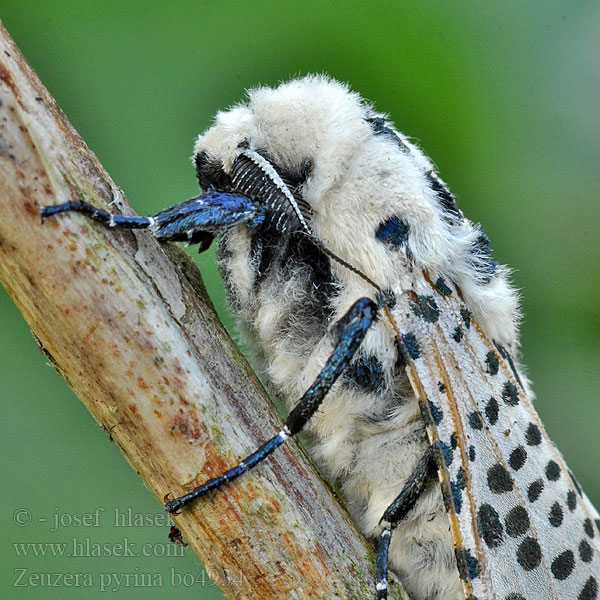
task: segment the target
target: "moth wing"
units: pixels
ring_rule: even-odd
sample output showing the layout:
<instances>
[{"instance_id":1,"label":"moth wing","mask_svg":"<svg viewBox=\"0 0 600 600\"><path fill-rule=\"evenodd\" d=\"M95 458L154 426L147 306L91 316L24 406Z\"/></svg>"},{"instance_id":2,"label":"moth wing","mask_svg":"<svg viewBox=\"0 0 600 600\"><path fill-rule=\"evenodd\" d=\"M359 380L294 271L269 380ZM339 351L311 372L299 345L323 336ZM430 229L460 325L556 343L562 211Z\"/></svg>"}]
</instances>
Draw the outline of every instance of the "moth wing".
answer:
<instances>
[{"instance_id":1,"label":"moth wing","mask_svg":"<svg viewBox=\"0 0 600 600\"><path fill-rule=\"evenodd\" d=\"M600 539L598 514L573 478L562 457L550 440L524 389L510 354L502 347L490 341L472 317L456 289L448 284L439 289L425 276L420 293L411 291L403 293L392 312L392 318L398 328L407 362L407 372L424 414L431 443L438 450L440 483L455 545L458 568L468 598L508 600L574 598L585 600L597 597L600 574Z\"/></svg>"}]
</instances>

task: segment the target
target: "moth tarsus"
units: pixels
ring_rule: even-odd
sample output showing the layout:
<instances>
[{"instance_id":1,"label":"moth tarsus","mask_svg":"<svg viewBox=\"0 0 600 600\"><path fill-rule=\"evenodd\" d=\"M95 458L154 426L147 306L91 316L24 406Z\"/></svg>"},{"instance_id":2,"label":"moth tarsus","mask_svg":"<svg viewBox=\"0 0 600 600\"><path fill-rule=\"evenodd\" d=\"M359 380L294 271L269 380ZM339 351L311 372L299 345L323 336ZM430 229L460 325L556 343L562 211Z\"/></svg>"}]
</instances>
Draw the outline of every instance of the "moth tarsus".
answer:
<instances>
[{"instance_id":1,"label":"moth tarsus","mask_svg":"<svg viewBox=\"0 0 600 600\"><path fill-rule=\"evenodd\" d=\"M322 76L309 76L275 87L250 90L248 103L218 114L215 123L195 142L194 161L202 195L148 217L114 215L80 201L41 209L43 218L74 210L109 227L147 229L159 239L197 243L203 251L219 236L218 258L234 314L248 325L249 334L264 356L263 370L290 410L283 430L240 463L180 498L164 499L170 512L252 468L298 431L306 428L314 440L312 455L325 474L337 484L349 510L365 534L378 544L376 597L386 599L388 562L414 600L597 599L600 568L599 516L566 467L532 407L528 381L519 372L517 357L517 301L505 268L492 258L489 240L481 227L467 220L427 157L383 116L341 84Z\"/></svg>"}]
</instances>

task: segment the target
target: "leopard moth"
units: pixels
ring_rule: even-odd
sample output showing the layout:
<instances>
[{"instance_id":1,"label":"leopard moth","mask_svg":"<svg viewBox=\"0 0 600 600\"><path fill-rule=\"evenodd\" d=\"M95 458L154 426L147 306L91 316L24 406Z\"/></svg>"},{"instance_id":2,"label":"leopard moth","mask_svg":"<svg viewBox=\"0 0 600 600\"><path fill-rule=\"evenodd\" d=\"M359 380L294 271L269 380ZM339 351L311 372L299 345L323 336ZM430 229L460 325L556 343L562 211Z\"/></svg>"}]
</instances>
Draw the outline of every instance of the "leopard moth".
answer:
<instances>
[{"instance_id":1,"label":"leopard moth","mask_svg":"<svg viewBox=\"0 0 600 600\"><path fill-rule=\"evenodd\" d=\"M217 114L215 124L197 138L193 156L202 195L149 217L128 217L109 213L80 201L40 209L43 217L74 209L110 227L147 229L159 239L198 243L204 251L218 235L218 262L227 287L231 309L245 327L269 384L290 410L284 429L241 463L165 506L171 512L253 467L302 428L314 438L311 453L326 476L335 482L360 529L378 545L376 597L386 599L388 562L414 600L592 600L598 597L600 573L600 518L549 439L531 403L533 394L517 363L517 295L508 282L507 269L492 260L489 241L482 229L465 218L428 158L383 115L342 84L324 76L311 75L271 88L251 89L248 102Z\"/></svg>"}]
</instances>

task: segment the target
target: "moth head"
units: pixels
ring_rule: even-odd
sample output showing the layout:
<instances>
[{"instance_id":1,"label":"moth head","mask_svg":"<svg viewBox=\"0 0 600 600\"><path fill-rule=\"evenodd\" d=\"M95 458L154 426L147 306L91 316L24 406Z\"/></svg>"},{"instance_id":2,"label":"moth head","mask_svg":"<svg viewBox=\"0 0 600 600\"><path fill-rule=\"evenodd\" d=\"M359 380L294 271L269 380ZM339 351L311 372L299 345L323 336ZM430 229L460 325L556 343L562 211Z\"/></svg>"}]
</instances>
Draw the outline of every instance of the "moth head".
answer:
<instances>
[{"instance_id":1,"label":"moth head","mask_svg":"<svg viewBox=\"0 0 600 600\"><path fill-rule=\"evenodd\" d=\"M214 125L198 137L194 150L194 159L200 186L205 190L212 188L242 193L266 204L273 214L278 227L292 229L309 227L314 212L318 211L327 193L343 175L358 141L370 134L370 126L364 121L365 109L359 96L350 92L346 86L323 76L312 75L272 88L263 87L248 91L248 103L217 114Z\"/></svg>"}]
</instances>

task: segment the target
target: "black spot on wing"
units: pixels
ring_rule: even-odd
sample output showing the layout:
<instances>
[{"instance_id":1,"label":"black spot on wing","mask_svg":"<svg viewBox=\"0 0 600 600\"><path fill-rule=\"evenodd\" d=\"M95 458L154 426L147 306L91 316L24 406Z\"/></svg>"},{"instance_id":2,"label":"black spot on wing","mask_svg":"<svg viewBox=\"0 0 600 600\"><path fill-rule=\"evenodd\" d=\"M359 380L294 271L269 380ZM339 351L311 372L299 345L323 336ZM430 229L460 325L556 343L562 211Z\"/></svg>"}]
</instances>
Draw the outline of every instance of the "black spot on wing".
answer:
<instances>
[{"instance_id":1,"label":"black spot on wing","mask_svg":"<svg viewBox=\"0 0 600 600\"><path fill-rule=\"evenodd\" d=\"M451 488L455 509L458 514L461 512L463 501L462 494L466 486L466 476L464 470L462 466L460 466L457 472L456 480L451 483Z\"/></svg>"},{"instance_id":2,"label":"black spot on wing","mask_svg":"<svg viewBox=\"0 0 600 600\"><path fill-rule=\"evenodd\" d=\"M492 425L496 424L498 420L499 412L499 408L498 403L494 397L491 397L486 404L485 411L488 422Z\"/></svg>"},{"instance_id":3,"label":"black spot on wing","mask_svg":"<svg viewBox=\"0 0 600 600\"><path fill-rule=\"evenodd\" d=\"M478 412L473 410L468 416L468 422L471 428L475 430L483 430L483 422Z\"/></svg>"},{"instance_id":4,"label":"black spot on wing","mask_svg":"<svg viewBox=\"0 0 600 600\"><path fill-rule=\"evenodd\" d=\"M577 505L577 497L576 493L572 490L569 490L567 494L567 503L568 509L572 512L576 509Z\"/></svg>"},{"instance_id":5,"label":"black spot on wing","mask_svg":"<svg viewBox=\"0 0 600 600\"><path fill-rule=\"evenodd\" d=\"M440 450L444 458L446 465L450 466L452 464L454 456L454 451L449 445L442 441L440 441L439 444Z\"/></svg>"},{"instance_id":6,"label":"black spot on wing","mask_svg":"<svg viewBox=\"0 0 600 600\"><path fill-rule=\"evenodd\" d=\"M596 578L593 576L589 577L578 596L577 595L577 600L595 600L598 596L598 584Z\"/></svg>"},{"instance_id":7,"label":"black spot on wing","mask_svg":"<svg viewBox=\"0 0 600 600\"><path fill-rule=\"evenodd\" d=\"M515 538L524 535L530 527L530 520L527 511L523 506L517 505L508 512L505 521L506 530L509 536Z\"/></svg>"},{"instance_id":8,"label":"black spot on wing","mask_svg":"<svg viewBox=\"0 0 600 600\"><path fill-rule=\"evenodd\" d=\"M439 276L435 282L434 285L437 290L444 296L448 296L452 295L452 291L448 286L442 276Z\"/></svg>"},{"instance_id":9,"label":"black spot on wing","mask_svg":"<svg viewBox=\"0 0 600 600\"><path fill-rule=\"evenodd\" d=\"M500 494L508 492L513 489L513 482L511 477L505 467L499 463L496 463L487 470L487 479L489 490L496 494Z\"/></svg>"},{"instance_id":10,"label":"black spot on wing","mask_svg":"<svg viewBox=\"0 0 600 600\"><path fill-rule=\"evenodd\" d=\"M547 465L545 471L546 476L549 481L556 481L560 478L561 472L559 465L553 460L550 460Z\"/></svg>"},{"instance_id":11,"label":"black spot on wing","mask_svg":"<svg viewBox=\"0 0 600 600\"><path fill-rule=\"evenodd\" d=\"M477 515L477 523L483 538L489 548L494 548L499 546L502 544L504 536L504 529L497 511L490 504L484 503L479 509Z\"/></svg>"},{"instance_id":12,"label":"black spot on wing","mask_svg":"<svg viewBox=\"0 0 600 600\"><path fill-rule=\"evenodd\" d=\"M474 446L470 444L469 449L469 454L468 454L470 463L471 462L474 462L476 458L476 451Z\"/></svg>"},{"instance_id":13,"label":"black spot on wing","mask_svg":"<svg viewBox=\"0 0 600 600\"><path fill-rule=\"evenodd\" d=\"M438 321L439 317L439 309L432 295L417 295L409 301L410 307L414 314L429 323L434 323Z\"/></svg>"},{"instance_id":14,"label":"black spot on wing","mask_svg":"<svg viewBox=\"0 0 600 600\"><path fill-rule=\"evenodd\" d=\"M438 382L438 389L441 393L445 393L446 391L446 386L442 381Z\"/></svg>"},{"instance_id":15,"label":"black spot on wing","mask_svg":"<svg viewBox=\"0 0 600 600\"><path fill-rule=\"evenodd\" d=\"M594 526L590 518L587 519L585 519L584 524L584 530L586 534L589 538L594 538L595 536Z\"/></svg>"},{"instance_id":16,"label":"black spot on wing","mask_svg":"<svg viewBox=\"0 0 600 600\"><path fill-rule=\"evenodd\" d=\"M518 391L516 387L510 381L506 381L503 387L502 394L503 399L508 405L512 406L516 406L520 401Z\"/></svg>"},{"instance_id":17,"label":"black spot on wing","mask_svg":"<svg viewBox=\"0 0 600 600\"><path fill-rule=\"evenodd\" d=\"M460 314L466 328L469 329L471 324L472 314L466 307L462 307L460 310Z\"/></svg>"},{"instance_id":18,"label":"black spot on wing","mask_svg":"<svg viewBox=\"0 0 600 600\"><path fill-rule=\"evenodd\" d=\"M491 375L497 375L499 368L499 360L495 352L490 350L486 355L485 361L487 366L486 371Z\"/></svg>"},{"instance_id":19,"label":"black spot on wing","mask_svg":"<svg viewBox=\"0 0 600 600\"><path fill-rule=\"evenodd\" d=\"M517 549L517 561L522 568L526 571L530 571L536 568L540 565L542 557L541 547L536 539L531 537L526 537L519 545Z\"/></svg>"},{"instance_id":20,"label":"black spot on wing","mask_svg":"<svg viewBox=\"0 0 600 600\"><path fill-rule=\"evenodd\" d=\"M526 598L520 594L518 593L511 593L506 596L505 600L526 600Z\"/></svg>"},{"instance_id":21,"label":"black spot on wing","mask_svg":"<svg viewBox=\"0 0 600 600\"><path fill-rule=\"evenodd\" d=\"M575 560L573 552L570 550L566 550L554 558L551 564L551 570L556 580L564 580L568 578L573 571L575 564Z\"/></svg>"},{"instance_id":22,"label":"black spot on wing","mask_svg":"<svg viewBox=\"0 0 600 600\"><path fill-rule=\"evenodd\" d=\"M533 423L529 423L526 432L525 437L526 441L529 446L535 446L540 444L542 439L541 432L538 426Z\"/></svg>"},{"instance_id":23,"label":"black spot on wing","mask_svg":"<svg viewBox=\"0 0 600 600\"><path fill-rule=\"evenodd\" d=\"M511 453L509 459L509 463L512 469L516 471L522 468L526 461L527 457L527 452L523 446L517 446Z\"/></svg>"},{"instance_id":24,"label":"black spot on wing","mask_svg":"<svg viewBox=\"0 0 600 600\"><path fill-rule=\"evenodd\" d=\"M527 495L529 502L533 503L539 498L544 489L545 485L543 480L540 478L531 483L528 487L527 491Z\"/></svg>"},{"instance_id":25,"label":"black spot on wing","mask_svg":"<svg viewBox=\"0 0 600 600\"><path fill-rule=\"evenodd\" d=\"M456 433L452 433L450 439L448 443L441 441L439 443L441 451L448 466L452 464L454 456L454 452L458 445L458 441Z\"/></svg>"},{"instance_id":26,"label":"black spot on wing","mask_svg":"<svg viewBox=\"0 0 600 600\"><path fill-rule=\"evenodd\" d=\"M407 351L411 358L418 359L421 355L420 347L413 333L402 334L402 340Z\"/></svg>"},{"instance_id":27,"label":"black spot on wing","mask_svg":"<svg viewBox=\"0 0 600 600\"><path fill-rule=\"evenodd\" d=\"M464 333L462 327L458 326L454 329L454 330L452 334L452 338L458 343L463 339L464 335Z\"/></svg>"},{"instance_id":28,"label":"black spot on wing","mask_svg":"<svg viewBox=\"0 0 600 600\"><path fill-rule=\"evenodd\" d=\"M441 409L432 401L428 401L429 410L436 426L440 424L443 418L443 413Z\"/></svg>"},{"instance_id":29,"label":"black spot on wing","mask_svg":"<svg viewBox=\"0 0 600 600\"><path fill-rule=\"evenodd\" d=\"M391 217L379 225L375 233L375 237L384 243L393 250L398 250L404 246L408 241L408 239L410 228L407 222L397 217Z\"/></svg>"},{"instance_id":30,"label":"black spot on wing","mask_svg":"<svg viewBox=\"0 0 600 600\"><path fill-rule=\"evenodd\" d=\"M471 581L475 579L480 575L481 569L479 562L471 553L468 549L460 548L455 548L455 554L460 578L466 581Z\"/></svg>"},{"instance_id":31,"label":"black spot on wing","mask_svg":"<svg viewBox=\"0 0 600 600\"><path fill-rule=\"evenodd\" d=\"M593 559L594 550L586 540L582 540L578 546L579 558L585 563L590 563Z\"/></svg>"},{"instance_id":32,"label":"black spot on wing","mask_svg":"<svg viewBox=\"0 0 600 600\"><path fill-rule=\"evenodd\" d=\"M564 517L564 512L561 506L558 502L554 502L550 509L548 516L549 523L553 527L559 527L562 525Z\"/></svg>"}]
</instances>

